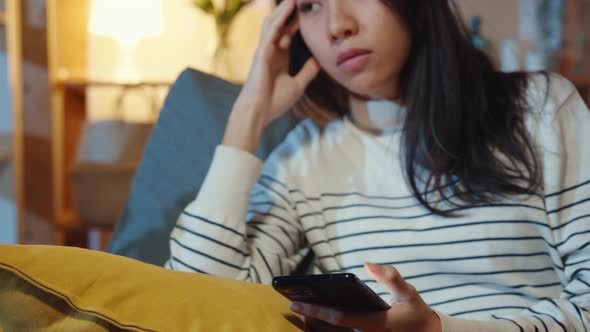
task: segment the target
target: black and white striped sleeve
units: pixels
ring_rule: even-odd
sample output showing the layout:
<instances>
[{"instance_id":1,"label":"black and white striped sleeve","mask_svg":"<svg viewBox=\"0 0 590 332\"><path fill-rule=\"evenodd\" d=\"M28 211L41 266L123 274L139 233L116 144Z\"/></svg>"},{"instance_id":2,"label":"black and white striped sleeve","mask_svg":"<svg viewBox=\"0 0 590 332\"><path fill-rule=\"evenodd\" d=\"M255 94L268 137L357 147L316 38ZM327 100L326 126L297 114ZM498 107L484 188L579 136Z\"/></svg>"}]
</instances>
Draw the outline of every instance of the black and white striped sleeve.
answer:
<instances>
[{"instance_id":1,"label":"black and white striped sleeve","mask_svg":"<svg viewBox=\"0 0 590 332\"><path fill-rule=\"evenodd\" d=\"M170 237L171 256L165 267L176 270L198 272L234 279L269 284L273 276L290 274L308 252L301 227L290 196L287 183L288 175L280 164L282 160L274 153L265 163L262 177L262 164L258 158L246 152L226 146L218 146L207 176L196 199L188 205L180 217Z\"/></svg>"}]
</instances>

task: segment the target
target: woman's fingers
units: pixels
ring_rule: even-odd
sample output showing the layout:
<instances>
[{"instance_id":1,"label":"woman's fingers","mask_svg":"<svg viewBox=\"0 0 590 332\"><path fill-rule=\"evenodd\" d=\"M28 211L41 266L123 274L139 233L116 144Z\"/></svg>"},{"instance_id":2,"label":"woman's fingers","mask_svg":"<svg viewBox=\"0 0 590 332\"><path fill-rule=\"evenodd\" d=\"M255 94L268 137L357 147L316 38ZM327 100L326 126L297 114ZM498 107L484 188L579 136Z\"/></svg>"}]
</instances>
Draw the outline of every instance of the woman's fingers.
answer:
<instances>
[{"instance_id":1,"label":"woman's fingers","mask_svg":"<svg viewBox=\"0 0 590 332\"><path fill-rule=\"evenodd\" d=\"M316 59L311 56L306 62L300 71L294 77L294 79L301 88L304 89L308 86L311 81L316 77L320 70L320 66Z\"/></svg>"},{"instance_id":2,"label":"woman's fingers","mask_svg":"<svg viewBox=\"0 0 590 332\"><path fill-rule=\"evenodd\" d=\"M265 105L265 121L269 122L283 114L301 97L307 86L320 70L319 64L314 59L310 59L295 77L291 77L288 72L288 50L293 38L299 28L299 22L296 16L296 0L284 0L265 20L263 29L253 63L246 83L243 88L240 96L249 103L253 100L257 100L257 103Z\"/></svg>"},{"instance_id":3,"label":"woman's fingers","mask_svg":"<svg viewBox=\"0 0 590 332\"><path fill-rule=\"evenodd\" d=\"M296 18L286 26L284 27L277 37L279 41L278 40L278 45L281 49L286 50L290 47L291 41L293 37L299 29L299 22Z\"/></svg>"},{"instance_id":4,"label":"woman's fingers","mask_svg":"<svg viewBox=\"0 0 590 332\"><path fill-rule=\"evenodd\" d=\"M283 35L280 39L278 44L279 45L277 46L283 50L288 50L291 43L291 37L287 35Z\"/></svg>"},{"instance_id":5,"label":"woman's fingers","mask_svg":"<svg viewBox=\"0 0 590 332\"><path fill-rule=\"evenodd\" d=\"M291 310L305 317L306 321L317 322L333 327L339 331L349 331L354 328L359 328L362 330L373 330L372 326L383 326L387 320L387 311L373 312L365 312L352 310L348 310L307 303L292 302Z\"/></svg>"},{"instance_id":6,"label":"woman's fingers","mask_svg":"<svg viewBox=\"0 0 590 332\"><path fill-rule=\"evenodd\" d=\"M406 282L402 275L392 266L386 266L369 263L365 263L365 268L369 275L377 281L385 286L391 293L394 303L399 302L406 302L416 298L417 293L414 287Z\"/></svg>"},{"instance_id":7,"label":"woman's fingers","mask_svg":"<svg viewBox=\"0 0 590 332\"><path fill-rule=\"evenodd\" d=\"M267 27L271 41L276 42L278 36L283 32L286 21L295 9L295 4L296 0L284 0L277 8L267 19Z\"/></svg>"},{"instance_id":8,"label":"woman's fingers","mask_svg":"<svg viewBox=\"0 0 590 332\"><path fill-rule=\"evenodd\" d=\"M299 29L299 20L296 18L295 18L285 26L283 28L284 33L290 36L293 36Z\"/></svg>"}]
</instances>

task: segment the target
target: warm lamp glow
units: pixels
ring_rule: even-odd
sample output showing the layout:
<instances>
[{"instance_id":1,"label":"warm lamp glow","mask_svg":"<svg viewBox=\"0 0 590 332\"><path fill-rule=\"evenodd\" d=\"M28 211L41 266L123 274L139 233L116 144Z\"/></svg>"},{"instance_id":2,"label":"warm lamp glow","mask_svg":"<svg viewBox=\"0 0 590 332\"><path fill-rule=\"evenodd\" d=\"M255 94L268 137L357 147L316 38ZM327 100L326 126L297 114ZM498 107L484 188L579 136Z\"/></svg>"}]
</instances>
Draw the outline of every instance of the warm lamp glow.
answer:
<instances>
[{"instance_id":1,"label":"warm lamp glow","mask_svg":"<svg viewBox=\"0 0 590 332\"><path fill-rule=\"evenodd\" d=\"M135 82L140 80L140 72L137 66L135 50L138 44L143 38L150 37L155 37L162 34L162 25L161 0L92 0L89 27L90 33L95 35L109 37L113 39L119 44L121 52L120 59L117 69L115 70L113 79L116 81Z\"/></svg>"},{"instance_id":2,"label":"warm lamp glow","mask_svg":"<svg viewBox=\"0 0 590 332\"><path fill-rule=\"evenodd\" d=\"M159 36L162 32L162 25L161 4L160 0L93 0L92 3L89 27L90 33L113 38L123 45L135 44L143 38Z\"/></svg>"}]
</instances>

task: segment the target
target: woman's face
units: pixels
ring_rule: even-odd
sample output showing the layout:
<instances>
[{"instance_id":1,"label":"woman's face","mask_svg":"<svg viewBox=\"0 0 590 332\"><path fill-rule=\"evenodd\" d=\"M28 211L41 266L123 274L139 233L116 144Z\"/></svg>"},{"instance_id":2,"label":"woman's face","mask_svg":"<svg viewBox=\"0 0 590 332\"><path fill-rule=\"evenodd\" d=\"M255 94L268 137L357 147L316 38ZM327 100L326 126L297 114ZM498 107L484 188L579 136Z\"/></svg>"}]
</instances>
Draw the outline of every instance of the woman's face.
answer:
<instances>
[{"instance_id":1,"label":"woman's face","mask_svg":"<svg viewBox=\"0 0 590 332\"><path fill-rule=\"evenodd\" d=\"M323 68L333 79L353 93L366 98L397 99L397 83L402 69L408 57L411 39L406 25L399 16L379 0L297 0L300 29L303 38L311 52Z\"/></svg>"}]
</instances>

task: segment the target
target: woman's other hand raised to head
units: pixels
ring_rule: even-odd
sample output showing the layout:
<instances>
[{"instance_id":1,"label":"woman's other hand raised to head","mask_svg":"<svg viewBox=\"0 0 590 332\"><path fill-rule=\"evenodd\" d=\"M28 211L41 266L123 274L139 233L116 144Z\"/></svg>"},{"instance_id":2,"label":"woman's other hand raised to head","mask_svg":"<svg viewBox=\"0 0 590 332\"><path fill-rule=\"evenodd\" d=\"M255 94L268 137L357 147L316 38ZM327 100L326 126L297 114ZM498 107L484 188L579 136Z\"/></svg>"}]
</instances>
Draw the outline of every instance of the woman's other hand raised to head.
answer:
<instances>
[{"instance_id":1,"label":"woman's other hand raised to head","mask_svg":"<svg viewBox=\"0 0 590 332\"><path fill-rule=\"evenodd\" d=\"M264 129L274 120L287 112L303 94L307 86L318 73L320 69L319 64L312 56L295 76L290 76L288 72L289 56L289 48L293 37L299 29L299 22L297 18L288 22L288 18L296 11L296 0L284 0L265 20L259 42L248 77L233 107L226 129L223 144L241 149L248 152L255 153Z\"/></svg>"}]
</instances>

